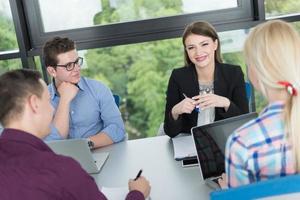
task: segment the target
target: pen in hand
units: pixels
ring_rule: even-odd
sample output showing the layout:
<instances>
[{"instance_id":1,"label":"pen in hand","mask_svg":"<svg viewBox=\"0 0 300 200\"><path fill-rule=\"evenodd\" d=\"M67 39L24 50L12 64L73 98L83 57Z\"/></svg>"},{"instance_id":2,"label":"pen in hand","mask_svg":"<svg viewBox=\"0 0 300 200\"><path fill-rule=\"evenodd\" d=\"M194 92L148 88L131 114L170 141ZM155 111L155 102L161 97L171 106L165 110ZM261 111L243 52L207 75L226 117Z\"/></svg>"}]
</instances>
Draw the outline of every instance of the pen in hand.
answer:
<instances>
[{"instance_id":1,"label":"pen in hand","mask_svg":"<svg viewBox=\"0 0 300 200\"><path fill-rule=\"evenodd\" d=\"M197 112L200 112L200 107L197 105L195 108L196 113ZM186 94L184 93L182 93L185 98L188 98Z\"/></svg>"},{"instance_id":2,"label":"pen in hand","mask_svg":"<svg viewBox=\"0 0 300 200\"><path fill-rule=\"evenodd\" d=\"M135 179L133 180L136 181L141 175L143 170L141 169L140 169Z\"/></svg>"}]
</instances>

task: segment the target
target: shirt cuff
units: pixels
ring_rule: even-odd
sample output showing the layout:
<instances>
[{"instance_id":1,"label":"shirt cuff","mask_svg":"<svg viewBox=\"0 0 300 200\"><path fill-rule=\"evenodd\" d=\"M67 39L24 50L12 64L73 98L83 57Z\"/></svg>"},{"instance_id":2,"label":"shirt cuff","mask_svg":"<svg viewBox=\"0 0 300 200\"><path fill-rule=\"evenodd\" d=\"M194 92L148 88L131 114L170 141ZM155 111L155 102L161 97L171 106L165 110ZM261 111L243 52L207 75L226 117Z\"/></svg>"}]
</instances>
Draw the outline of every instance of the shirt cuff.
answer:
<instances>
[{"instance_id":1,"label":"shirt cuff","mask_svg":"<svg viewBox=\"0 0 300 200\"><path fill-rule=\"evenodd\" d=\"M118 125L113 124L111 125L110 125L102 130L100 131L103 132L111 138L114 143L119 142L123 140L124 140L125 136L125 130L123 128L116 126Z\"/></svg>"},{"instance_id":2,"label":"shirt cuff","mask_svg":"<svg viewBox=\"0 0 300 200\"><path fill-rule=\"evenodd\" d=\"M131 191L130 191L127 196L126 199L127 200L143 200L145 199L143 194L139 191L135 190Z\"/></svg>"}]
</instances>

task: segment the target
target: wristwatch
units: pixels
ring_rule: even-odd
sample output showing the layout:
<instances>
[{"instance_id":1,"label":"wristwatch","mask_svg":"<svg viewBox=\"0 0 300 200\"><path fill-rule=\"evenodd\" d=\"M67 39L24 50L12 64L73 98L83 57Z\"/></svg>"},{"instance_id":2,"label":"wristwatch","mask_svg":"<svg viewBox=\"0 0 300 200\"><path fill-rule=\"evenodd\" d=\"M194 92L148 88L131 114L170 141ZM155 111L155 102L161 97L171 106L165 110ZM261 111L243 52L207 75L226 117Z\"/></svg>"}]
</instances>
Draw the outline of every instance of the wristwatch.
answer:
<instances>
[{"instance_id":1,"label":"wristwatch","mask_svg":"<svg viewBox=\"0 0 300 200\"><path fill-rule=\"evenodd\" d=\"M94 142L89 138L87 138L88 142L88 145L90 149L93 149L94 147Z\"/></svg>"}]
</instances>

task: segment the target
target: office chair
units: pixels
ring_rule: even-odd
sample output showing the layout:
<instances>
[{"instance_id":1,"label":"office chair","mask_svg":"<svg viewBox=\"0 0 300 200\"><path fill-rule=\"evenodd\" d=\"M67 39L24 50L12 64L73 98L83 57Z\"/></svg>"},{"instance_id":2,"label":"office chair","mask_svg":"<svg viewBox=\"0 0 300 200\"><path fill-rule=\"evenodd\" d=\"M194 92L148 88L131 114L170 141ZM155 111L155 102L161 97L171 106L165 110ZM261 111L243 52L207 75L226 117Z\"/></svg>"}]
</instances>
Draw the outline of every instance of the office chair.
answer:
<instances>
[{"instance_id":1,"label":"office chair","mask_svg":"<svg viewBox=\"0 0 300 200\"><path fill-rule=\"evenodd\" d=\"M166 135L164 131L164 122L162 122L159 127L157 132L156 136L161 136Z\"/></svg>"},{"instance_id":2,"label":"office chair","mask_svg":"<svg viewBox=\"0 0 300 200\"><path fill-rule=\"evenodd\" d=\"M246 95L248 101L250 104L252 91L252 86L250 82L246 81L245 83Z\"/></svg>"},{"instance_id":3,"label":"office chair","mask_svg":"<svg viewBox=\"0 0 300 200\"><path fill-rule=\"evenodd\" d=\"M113 94L114 99L117 106L119 109L120 103L120 96L115 94Z\"/></svg>"},{"instance_id":4,"label":"office chair","mask_svg":"<svg viewBox=\"0 0 300 200\"><path fill-rule=\"evenodd\" d=\"M211 200L233 200L240 199L244 200L261 198L270 197L275 197L279 195L285 195L289 196L292 192L295 196L299 197L294 199L300 199L300 179L300 175L292 175L283 177L271 179L255 183L234 188L216 191L210 193ZM294 194L298 192L299 194Z\"/></svg>"}]
</instances>

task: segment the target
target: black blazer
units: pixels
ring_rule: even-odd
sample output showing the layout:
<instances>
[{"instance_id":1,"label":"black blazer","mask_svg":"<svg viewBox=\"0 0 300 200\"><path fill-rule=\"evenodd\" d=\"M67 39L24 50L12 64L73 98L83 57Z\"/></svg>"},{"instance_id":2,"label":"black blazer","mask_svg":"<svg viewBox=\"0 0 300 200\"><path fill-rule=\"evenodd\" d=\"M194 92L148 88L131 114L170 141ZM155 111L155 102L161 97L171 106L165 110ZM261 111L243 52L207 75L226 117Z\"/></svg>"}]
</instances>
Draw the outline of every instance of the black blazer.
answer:
<instances>
[{"instance_id":1,"label":"black blazer","mask_svg":"<svg viewBox=\"0 0 300 200\"><path fill-rule=\"evenodd\" d=\"M190 97L195 96L199 94L199 85L196 70L194 66L189 66L176 69L173 70L169 80L167 91L166 104L165 109L164 130L167 135L171 137L175 137L180 133L190 133L192 127L196 126L198 114L195 110L190 114L181 114L178 119L174 120L171 114L172 108L178 103L184 99L183 93ZM214 94L228 98L230 101L230 106L226 113L224 108L215 108L215 121L243 114L249 112L248 103L246 95L245 85L243 72L242 72L240 67L232 65L220 63L216 63L214 75Z\"/></svg>"}]
</instances>

